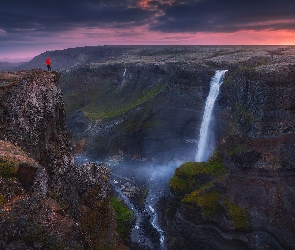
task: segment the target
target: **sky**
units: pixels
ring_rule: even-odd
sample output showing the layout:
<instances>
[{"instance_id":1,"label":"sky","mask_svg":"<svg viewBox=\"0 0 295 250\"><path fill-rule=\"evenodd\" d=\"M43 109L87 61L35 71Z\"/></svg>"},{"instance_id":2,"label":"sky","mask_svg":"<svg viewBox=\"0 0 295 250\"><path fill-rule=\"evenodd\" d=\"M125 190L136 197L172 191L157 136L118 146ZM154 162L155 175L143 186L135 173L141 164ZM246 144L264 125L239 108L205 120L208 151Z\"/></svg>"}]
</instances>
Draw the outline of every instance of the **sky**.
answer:
<instances>
[{"instance_id":1,"label":"sky","mask_svg":"<svg viewBox=\"0 0 295 250\"><path fill-rule=\"evenodd\" d=\"M158 0L31 0L7 0L0 7L0 62L5 58L23 58L32 57L46 51L85 46L108 45L295 45L295 0L289 0Z\"/></svg>"}]
</instances>

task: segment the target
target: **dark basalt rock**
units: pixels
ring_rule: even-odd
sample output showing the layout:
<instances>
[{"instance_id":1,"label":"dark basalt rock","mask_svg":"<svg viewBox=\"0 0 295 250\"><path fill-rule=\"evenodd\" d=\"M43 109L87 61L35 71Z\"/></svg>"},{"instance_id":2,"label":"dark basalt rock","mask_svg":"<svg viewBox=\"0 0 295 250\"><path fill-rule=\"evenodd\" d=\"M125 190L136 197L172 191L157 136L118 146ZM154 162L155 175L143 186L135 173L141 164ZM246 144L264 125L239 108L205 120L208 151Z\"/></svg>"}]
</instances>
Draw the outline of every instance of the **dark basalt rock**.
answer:
<instances>
[{"instance_id":1,"label":"dark basalt rock","mask_svg":"<svg viewBox=\"0 0 295 250\"><path fill-rule=\"evenodd\" d=\"M229 169L229 173L225 176L206 183L201 189L196 189L191 193L187 193L180 197L170 197L165 209L174 207L174 212L166 217L166 229L168 249L269 249L291 249L295 247L294 222L294 209L295 203L294 186L295 170L294 159L295 119L294 98L295 84L294 79L295 69L294 65L285 65L274 68L270 66L257 67L258 63L268 64L271 60L259 57L248 61L244 64L232 68L227 74L218 99L219 121L220 130L224 132L219 141L216 151L221 158L224 166ZM208 201L211 207L216 208L215 213L209 213L206 206ZM195 177L203 180L202 175Z\"/></svg>"},{"instance_id":2,"label":"dark basalt rock","mask_svg":"<svg viewBox=\"0 0 295 250\"><path fill-rule=\"evenodd\" d=\"M36 179L36 174L38 169L35 167L30 166L30 165L25 163L21 163L18 168L17 174L17 178L25 190L28 191L31 189L34 183L35 177Z\"/></svg>"},{"instance_id":3,"label":"dark basalt rock","mask_svg":"<svg viewBox=\"0 0 295 250\"><path fill-rule=\"evenodd\" d=\"M109 176L110 172L106 165L97 166L94 162L75 167L71 135L65 124L65 113L62 93L58 87L59 74L55 72L48 72L38 69L25 71L0 73L0 79L4 82L0 87L0 171L0 249L118 249L119 242L116 230L115 214L109 202L110 194Z\"/></svg>"},{"instance_id":4,"label":"dark basalt rock","mask_svg":"<svg viewBox=\"0 0 295 250\"><path fill-rule=\"evenodd\" d=\"M206 96L209 90L209 83L214 71L203 65L196 63L192 64L182 63L168 63L156 65L155 63L145 63L139 64L130 62L124 65L127 69L126 78L123 85L118 77L122 75L124 67L119 63L96 65L89 65L64 73L61 78L62 89L65 96L67 112L67 124L73 133L79 149L83 144L83 153L95 159L117 155L119 149L126 157L133 158L166 161L177 159L192 159L196 145L192 142L185 143L184 140L194 138L197 132L196 126L200 124ZM91 116L92 113L102 113L100 117Z\"/></svg>"}]
</instances>

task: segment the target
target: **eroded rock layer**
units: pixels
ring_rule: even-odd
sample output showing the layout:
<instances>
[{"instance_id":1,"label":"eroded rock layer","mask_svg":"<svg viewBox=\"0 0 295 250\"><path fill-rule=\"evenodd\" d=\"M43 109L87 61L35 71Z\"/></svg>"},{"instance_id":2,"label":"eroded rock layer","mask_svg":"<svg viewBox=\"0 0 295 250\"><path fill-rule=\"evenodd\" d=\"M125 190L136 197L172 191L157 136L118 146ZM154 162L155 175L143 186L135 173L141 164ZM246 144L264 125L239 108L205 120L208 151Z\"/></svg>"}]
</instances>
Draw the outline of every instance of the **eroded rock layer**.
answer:
<instances>
[{"instance_id":1,"label":"eroded rock layer","mask_svg":"<svg viewBox=\"0 0 295 250\"><path fill-rule=\"evenodd\" d=\"M75 166L71 136L65 124L65 115L63 97L58 85L59 74L55 72L48 72L37 69L26 71L0 73L0 75L0 168L0 249L118 249L118 239L114 211L109 202L110 194L109 176L110 172L106 165L102 164L98 166L93 163L87 163L81 166Z\"/></svg>"},{"instance_id":2,"label":"eroded rock layer","mask_svg":"<svg viewBox=\"0 0 295 250\"><path fill-rule=\"evenodd\" d=\"M167 243L169 249L294 249L295 197L295 166L294 162L295 138L295 108L294 104L295 82L295 68L288 57L280 53L280 63L276 63L269 57L255 57L238 65L232 65L229 70L222 86L218 102L218 114L223 133L220 139L213 157L206 163L186 163L176 170L175 174L169 183L173 195L166 207L166 221Z\"/></svg>"}]
</instances>

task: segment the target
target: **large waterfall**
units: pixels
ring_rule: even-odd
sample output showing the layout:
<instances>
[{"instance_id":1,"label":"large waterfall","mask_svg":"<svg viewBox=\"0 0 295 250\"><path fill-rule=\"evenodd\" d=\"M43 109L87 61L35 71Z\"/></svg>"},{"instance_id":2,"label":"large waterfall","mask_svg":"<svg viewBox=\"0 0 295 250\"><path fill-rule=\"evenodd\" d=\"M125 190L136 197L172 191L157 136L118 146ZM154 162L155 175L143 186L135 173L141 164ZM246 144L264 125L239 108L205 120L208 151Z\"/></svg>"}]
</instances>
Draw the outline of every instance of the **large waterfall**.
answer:
<instances>
[{"instance_id":1,"label":"large waterfall","mask_svg":"<svg viewBox=\"0 0 295 250\"><path fill-rule=\"evenodd\" d=\"M221 85L223 82L224 77L227 70L217 70L210 83L210 91L208 96L206 100L206 103L201 126L199 140L197 153L195 159L196 162L200 162L207 161L210 156L212 152L208 152L208 147L210 134L208 132L210 125L211 118L214 105L214 104L219 93L219 89Z\"/></svg>"}]
</instances>

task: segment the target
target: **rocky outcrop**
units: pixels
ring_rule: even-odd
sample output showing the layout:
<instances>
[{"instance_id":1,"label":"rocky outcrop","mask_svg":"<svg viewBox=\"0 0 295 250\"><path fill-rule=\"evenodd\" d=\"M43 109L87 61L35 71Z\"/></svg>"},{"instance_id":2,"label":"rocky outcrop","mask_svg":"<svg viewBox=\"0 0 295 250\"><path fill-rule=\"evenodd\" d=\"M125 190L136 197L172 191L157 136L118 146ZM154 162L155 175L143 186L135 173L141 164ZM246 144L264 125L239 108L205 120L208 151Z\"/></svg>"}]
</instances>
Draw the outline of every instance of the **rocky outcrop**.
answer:
<instances>
[{"instance_id":1,"label":"rocky outcrop","mask_svg":"<svg viewBox=\"0 0 295 250\"><path fill-rule=\"evenodd\" d=\"M36 70L1 73L0 78L0 129L0 245L0 249L118 249L118 239L114 211L110 204L110 188L109 181L110 171L105 164L98 166L94 162L75 167L71 136L65 124L65 116L63 98L58 85L59 73L51 72L35 69Z\"/></svg>"},{"instance_id":2,"label":"rocky outcrop","mask_svg":"<svg viewBox=\"0 0 295 250\"><path fill-rule=\"evenodd\" d=\"M1 89L0 117L1 121L0 139L9 141L22 148L32 157L42 165L47 167L48 174L52 177L50 181L56 180L60 180L59 176L63 175L64 173L74 162L70 133L65 124L65 116L64 105L61 92L57 86L58 82L59 74L46 72L41 70L34 70L30 71L22 71L15 73L7 73L2 74L2 84L6 84ZM53 183L53 185L60 185L60 183Z\"/></svg>"},{"instance_id":3,"label":"rocky outcrop","mask_svg":"<svg viewBox=\"0 0 295 250\"><path fill-rule=\"evenodd\" d=\"M295 149L293 143L295 131L295 105L293 95L295 87L294 81L295 77L295 69L294 65L284 65L271 69L265 66L253 69L249 66L245 69L244 68L235 70L231 75L230 73L222 92L222 103L231 109L234 125L237 126L242 138L246 139L245 143L253 150L259 153L264 161L272 161L276 168L280 167L286 169L294 169L294 157L291 152ZM243 144L243 142L238 143Z\"/></svg>"}]
</instances>

